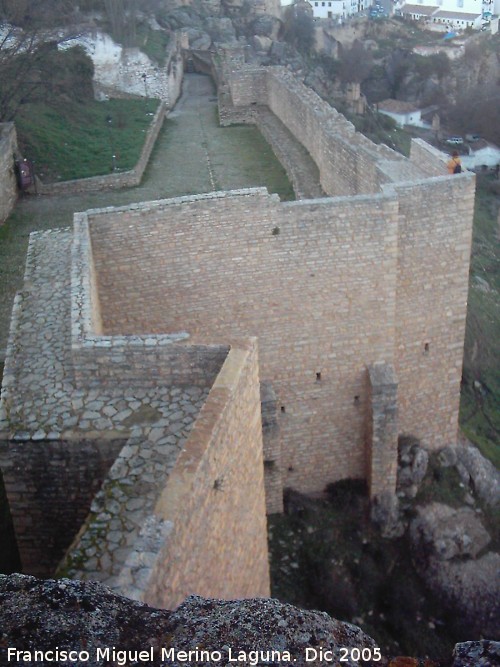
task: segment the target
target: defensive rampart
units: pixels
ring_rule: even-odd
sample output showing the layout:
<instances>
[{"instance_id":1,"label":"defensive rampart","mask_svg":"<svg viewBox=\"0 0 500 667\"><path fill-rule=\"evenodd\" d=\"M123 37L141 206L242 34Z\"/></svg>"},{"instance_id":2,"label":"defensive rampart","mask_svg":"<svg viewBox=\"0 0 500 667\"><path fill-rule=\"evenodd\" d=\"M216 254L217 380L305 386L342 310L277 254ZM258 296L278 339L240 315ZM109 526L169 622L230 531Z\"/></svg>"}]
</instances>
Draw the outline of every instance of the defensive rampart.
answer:
<instances>
[{"instance_id":1,"label":"defensive rampart","mask_svg":"<svg viewBox=\"0 0 500 667\"><path fill-rule=\"evenodd\" d=\"M224 72L227 82L227 94L221 101L230 100L225 106L225 122L230 122L233 114L241 121L247 112L249 122L255 122L259 105L267 105L308 150L319 168L322 188L330 195L393 193L397 200L397 238L391 252L397 255L397 270L394 276L396 294L394 320L387 319L388 336L395 335L392 358L399 384L398 395L399 430L416 434L431 448L455 441L458 416L458 405L468 285L468 274L474 195L474 176L468 172L455 179L447 179L443 157L433 148L419 139L412 142L410 158L406 159L383 145L377 146L355 131L353 126L314 93L296 80L290 73L279 68L258 69L247 67ZM356 325L349 329L355 338ZM390 274L386 274L384 281L391 281Z\"/></svg>"},{"instance_id":2,"label":"defensive rampart","mask_svg":"<svg viewBox=\"0 0 500 667\"><path fill-rule=\"evenodd\" d=\"M127 440L93 506L88 521L66 558L65 570L76 576L97 577L133 596L165 605L179 599L189 589L208 595L246 595L266 587L263 560L262 450L269 513L282 510L282 490L286 485L307 493L321 492L328 483L348 477L369 479L372 497L394 492L398 433L414 434L430 449L456 443L475 179L470 172L448 176L444 162L423 142L414 140L409 160L356 134L352 125L284 70L241 68L229 73L222 68L221 115L226 123L233 119L257 122L266 105L299 140L316 163L325 197L285 203L261 188L208 194L92 211L76 216L74 230L34 236L28 260L26 288L18 297L7 357L2 420L6 466L16 441L63 439L69 422L75 438L121 436ZM247 530L233 542L235 561L219 551L237 525ZM32 368L47 363L47 381L34 386ZM8 495L15 498L18 477L6 474ZM265 415L263 444L260 401ZM43 405L34 419L32 405ZM254 337L260 342L258 365Z\"/></svg>"}]
</instances>

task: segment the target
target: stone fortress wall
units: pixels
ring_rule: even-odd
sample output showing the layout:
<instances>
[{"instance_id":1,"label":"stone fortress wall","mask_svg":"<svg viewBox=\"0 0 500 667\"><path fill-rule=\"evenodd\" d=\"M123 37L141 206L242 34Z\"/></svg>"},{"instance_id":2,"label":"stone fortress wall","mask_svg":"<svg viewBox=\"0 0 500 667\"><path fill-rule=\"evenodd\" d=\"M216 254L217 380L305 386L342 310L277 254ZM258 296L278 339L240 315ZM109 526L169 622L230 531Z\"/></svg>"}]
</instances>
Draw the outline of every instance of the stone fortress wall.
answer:
<instances>
[{"instance_id":1,"label":"stone fortress wall","mask_svg":"<svg viewBox=\"0 0 500 667\"><path fill-rule=\"evenodd\" d=\"M363 326L352 317L356 300L364 291L348 279L346 314L337 308L334 322L335 330L344 327L348 334L346 341L338 341L337 358L344 359L356 355L367 363L382 360L394 365L398 383L398 420L400 433L411 433L421 438L426 447L437 448L456 441L463 343L465 323L474 192L474 176L466 172L462 181L447 178L442 159L436 150L419 140L413 140L409 160L382 145L377 146L355 131L353 126L314 93L295 80L289 73L279 68L255 69L248 67L226 73L232 106L228 111L242 120L241 109L254 109L265 104L307 148L319 168L321 184L326 193L337 198L322 201L325 206L339 206L343 195L352 195L345 207L350 208L364 200L374 221L377 209L375 203L381 194L394 200L394 227L387 234L387 248L383 250L384 266L377 257L370 263L371 248L360 233L368 223L363 213L354 216L349 242L336 246L346 262L351 260L357 279L379 284L378 299L386 308L384 315L385 329L382 337L387 349L372 347L366 358L357 343L364 338L363 327L370 327L372 300L368 292L358 319L367 316ZM347 431L355 423L345 401ZM315 200L313 213L308 211L307 218L311 223L320 208ZM332 216L344 228L345 214ZM341 282L335 282L337 304ZM355 255L358 242L363 260ZM383 213L385 223L389 224L390 216ZM299 204L283 205L294 209ZM348 373L353 377L354 363Z\"/></svg>"},{"instance_id":2,"label":"stone fortress wall","mask_svg":"<svg viewBox=\"0 0 500 667\"><path fill-rule=\"evenodd\" d=\"M15 155L17 148L17 139L14 123L0 123L0 224L5 221L13 207L17 198L17 186L14 165Z\"/></svg>"},{"instance_id":3,"label":"stone fortress wall","mask_svg":"<svg viewBox=\"0 0 500 667\"><path fill-rule=\"evenodd\" d=\"M2 401L0 459L17 529L41 487L58 474L47 460L38 479L18 469L35 470L30 454L36 441L65 441L78 453L83 442L121 441L122 448L96 496L86 522L65 557L59 572L82 578L97 578L134 598L171 607L190 592L227 597L268 593L263 474L268 512L281 511L283 490L287 486L308 493L321 492L327 483L348 477L368 478L373 498L394 492L398 433L412 433L431 449L456 442L474 191L473 174L447 175L444 162L422 142L414 140L410 160L355 133L352 125L284 70L240 68L226 74L220 116L259 123L260 109L267 107L301 141L317 164L325 197L283 203L262 188L187 197L77 214L73 231L39 234L31 240L26 289L17 299L8 351ZM29 342L60 374L37 388L30 380ZM45 329L29 326L52 311L61 332L45 341ZM17 533L22 554L37 537L36 526ZM45 404L36 420L26 423L32 405ZM50 287L56 279L66 287L57 298ZM47 517L59 510L47 502Z\"/></svg>"}]
</instances>

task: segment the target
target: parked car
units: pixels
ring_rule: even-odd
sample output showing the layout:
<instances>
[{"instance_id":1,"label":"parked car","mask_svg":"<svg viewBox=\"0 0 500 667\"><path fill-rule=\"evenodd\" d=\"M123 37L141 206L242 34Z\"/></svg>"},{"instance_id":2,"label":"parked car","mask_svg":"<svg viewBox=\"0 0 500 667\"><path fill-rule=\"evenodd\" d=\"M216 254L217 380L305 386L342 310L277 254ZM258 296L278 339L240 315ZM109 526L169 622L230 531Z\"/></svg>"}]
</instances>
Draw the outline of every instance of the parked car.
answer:
<instances>
[{"instance_id":1,"label":"parked car","mask_svg":"<svg viewBox=\"0 0 500 667\"><path fill-rule=\"evenodd\" d=\"M453 136L446 139L446 143L450 145L462 145L463 143L463 138L459 136Z\"/></svg>"},{"instance_id":2,"label":"parked car","mask_svg":"<svg viewBox=\"0 0 500 667\"><path fill-rule=\"evenodd\" d=\"M479 134L466 134L465 138L467 142L471 143L479 141L481 137L480 136Z\"/></svg>"}]
</instances>

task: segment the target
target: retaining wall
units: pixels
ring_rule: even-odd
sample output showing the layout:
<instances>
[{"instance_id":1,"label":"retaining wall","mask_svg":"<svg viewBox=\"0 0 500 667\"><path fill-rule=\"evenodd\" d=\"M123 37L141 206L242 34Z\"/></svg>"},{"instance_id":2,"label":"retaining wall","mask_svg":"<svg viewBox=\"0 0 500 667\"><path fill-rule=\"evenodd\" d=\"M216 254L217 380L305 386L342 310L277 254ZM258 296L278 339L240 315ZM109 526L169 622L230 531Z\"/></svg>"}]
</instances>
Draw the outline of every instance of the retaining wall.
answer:
<instances>
[{"instance_id":1,"label":"retaining wall","mask_svg":"<svg viewBox=\"0 0 500 667\"><path fill-rule=\"evenodd\" d=\"M0 123L0 224L4 222L10 213L14 205L17 198L17 186L14 168L15 155L17 148L17 139L14 123Z\"/></svg>"},{"instance_id":2,"label":"retaining wall","mask_svg":"<svg viewBox=\"0 0 500 667\"><path fill-rule=\"evenodd\" d=\"M133 169L129 171L81 179L50 184L44 184L37 178L37 190L39 194L52 195L68 195L110 189L110 190L136 186L140 183L165 117L167 109L165 103L161 101L153 118L144 143L139 160Z\"/></svg>"}]
</instances>

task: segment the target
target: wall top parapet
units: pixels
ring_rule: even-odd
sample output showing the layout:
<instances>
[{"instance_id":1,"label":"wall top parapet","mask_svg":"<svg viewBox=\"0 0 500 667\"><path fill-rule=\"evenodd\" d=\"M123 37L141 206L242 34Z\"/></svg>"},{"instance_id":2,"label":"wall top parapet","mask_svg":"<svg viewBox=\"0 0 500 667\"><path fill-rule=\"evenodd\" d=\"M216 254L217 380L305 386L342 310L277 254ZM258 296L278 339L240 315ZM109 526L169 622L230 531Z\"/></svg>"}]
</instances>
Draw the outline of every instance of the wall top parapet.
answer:
<instances>
[{"instance_id":1,"label":"wall top parapet","mask_svg":"<svg viewBox=\"0 0 500 667\"><path fill-rule=\"evenodd\" d=\"M218 200L231 197L260 196L274 201L279 202L279 196L274 194L269 194L268 190L264 187L257 187L253 188L247 188L224 191L217 191L193 195L187 195L183 196L137 203L116 207L112 206L102 208L88 209L84 214L92 224L92 217L99 217L109 214L119 214L123 212L146 211L151 211L186 203L207 201L212 200Z\"/></svg>"}]
</instances>

